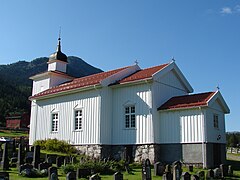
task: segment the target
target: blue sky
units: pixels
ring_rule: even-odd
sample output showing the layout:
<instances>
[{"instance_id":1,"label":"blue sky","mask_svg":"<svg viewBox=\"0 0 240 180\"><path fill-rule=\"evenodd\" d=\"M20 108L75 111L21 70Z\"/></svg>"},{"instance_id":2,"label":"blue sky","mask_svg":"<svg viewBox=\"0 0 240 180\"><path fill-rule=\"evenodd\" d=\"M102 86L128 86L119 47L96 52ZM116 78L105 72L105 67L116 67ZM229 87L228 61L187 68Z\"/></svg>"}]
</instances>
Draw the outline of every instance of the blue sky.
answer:
<instances>
[{"instance_id":1,"label":"blue sky","mask_svg":"<svg viewBox=\"0 0 240 180\"><path fill-rule=\"evenodd\" d=\"M7 64L22 60L30 61L38 57L49 56L56 49L59 27L62 29L62 51L66 54L80 57L90 64L104 70L109 70L133 64L136 59L142 68L153 66L168 62L174 57L178 65L196 92L216 91L216 86L220 86L220 90L232 112L226 116L226 131L240 131L240 100L240 84L238 80L239 76L240 56L240 1L226 0L197 1L187 0L111 0L64 0L20 0L2 0L0 4L0 64Z\"/></svg>"}]
</instances>

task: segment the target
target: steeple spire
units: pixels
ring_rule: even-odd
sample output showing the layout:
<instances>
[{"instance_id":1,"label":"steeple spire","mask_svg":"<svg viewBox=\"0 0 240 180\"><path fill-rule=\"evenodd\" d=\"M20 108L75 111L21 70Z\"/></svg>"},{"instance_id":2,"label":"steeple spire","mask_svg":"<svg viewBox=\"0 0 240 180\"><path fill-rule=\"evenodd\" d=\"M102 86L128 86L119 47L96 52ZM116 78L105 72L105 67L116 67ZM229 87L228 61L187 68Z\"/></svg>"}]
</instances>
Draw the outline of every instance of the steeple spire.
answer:
<instances>
[{"instance_id":1,"label":"steeple spire","mask_svg":"<svg viewBox=\"0 0 240 180\"><path fill-rule=\"evenodd\" d=\"M61 25L59 28L59 32L58 43L56 52L61 52Z\"/></svg>"}]
</instances>

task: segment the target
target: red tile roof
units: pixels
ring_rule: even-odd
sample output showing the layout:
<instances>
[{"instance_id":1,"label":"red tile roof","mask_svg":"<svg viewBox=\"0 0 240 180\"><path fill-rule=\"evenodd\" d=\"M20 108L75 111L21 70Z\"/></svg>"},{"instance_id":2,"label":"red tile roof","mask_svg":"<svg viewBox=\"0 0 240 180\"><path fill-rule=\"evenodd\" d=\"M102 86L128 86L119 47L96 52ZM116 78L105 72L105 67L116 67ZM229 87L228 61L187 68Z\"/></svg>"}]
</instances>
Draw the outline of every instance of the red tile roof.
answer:
<instances>
[{"instance_id":1,"label":"red tile roof","mask_svg":"<svg viewBox=\"0 0 240 180\"><path fill-rule=\"evenodd\" d=\"M184 108L193 107L206 106L208 101L215 93L216 92L205 92L207 93L194 94L190 95L180 96L173 97L170 99L168 101L158 108L158 110L162 110L175 109Z\"/></svg>"},{"instance_id":2,"label":"red tile roof","mask_svg":"<svg viewBox=\"0 0 240 180\"><path fill-rule=\"evenodd\" d=\"M118 82L121 84L121 83L125 83L134 81L147 79L152 77L155 73L161 70L168 65L170 64L163 64L161 65L152 67L141 70L140 70L137 72L125 78Z\"/></svg>"},{"instance_id":3,"label":"red tile roof","mask_svg":"<svg viewBox=\"0 0 240 180\"><path fill-rule=\"evenodd\" d=\"M80 88L96 85L99 85L103 79L104 79L116 73L128 68L129 67L125 67L114 70L100 73L75 79L70 82L54 87L35 95L29 98L35 98L47 95L54 94ZM118 82L118 84L131 82L135 81L148 79L152 77L154 73L155 73L161 70L169 64L164 64L162 65L161 65L153 67L140 70L125 78L124 78Z\"/></svg>"},{"instance_id":4,"label":"red tile roof","mask_svg":"<svg viewBox=\"0 0 240 180\"><path fill-rule=\"evenodd\" d=\"M79 78L77 78L71 81L72 82L65 83L61 85L53 87L47 90L37 94L29 98L34 98L51 94L55 94L57 93L66 91L74 89L81 88L93 85L98 85L104 79L122 70L127 68L129 67L123 67L125 68L121 68L114 70L106 72L99 73L83 77Z\"/></svg>"}]
</instances>

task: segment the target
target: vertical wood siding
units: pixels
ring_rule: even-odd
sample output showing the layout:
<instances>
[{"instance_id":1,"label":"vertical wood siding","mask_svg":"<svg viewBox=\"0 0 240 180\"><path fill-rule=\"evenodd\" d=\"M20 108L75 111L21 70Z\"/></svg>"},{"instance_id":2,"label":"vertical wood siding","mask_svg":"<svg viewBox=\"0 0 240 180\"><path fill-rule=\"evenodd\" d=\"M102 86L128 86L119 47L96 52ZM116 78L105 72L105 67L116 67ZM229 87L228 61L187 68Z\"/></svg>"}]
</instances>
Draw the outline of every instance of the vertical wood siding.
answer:
<instances>
[{"instance_id":1,"label":"vertical wood siding","mask_svg":"<svg viewBox=\"0 0 240 180\"><path fill-rule=\"evenodd\" d=\"M42 139L55 138L66 141L72 144L94 144L99 143L99 126L100 114L99 110L100 110L99 106L100 98L97 91L93 90L94 91L83 92L55 98L39 101L37 102L38 106L36 112L37 113L36 128L35 132L30 133L30 141L32 142L35 140ZM83 112L83 129L80 131L74 131L74 109L81 108ZM59 125L58 132L51 132L51 112L59 112ZM34 114L31 120L31 127L34 126Z\"/></svg>"},{"instance_id":2,"label":"vertical wood siding","mask_svg":"<svg viewBox=\"0 0 240 180\"><path fill-rule=\"evenodd\" d=\"M158 143L193 143L202 142L203 140L204 134L203 136L204 131L203 126L204 113L197 109L198 110L190 110L174 111L170 111L160 112L160 126L159 130L160 134L160 142Z\"/></svg>"},{"instance_id":3,"label":"vertical wood siding","mask_svg":"<svg viewBox=\"0 0 240 180\"><path fill-rule=\"evenodd\" d=\"M153 82L152 89L153 95L152 93L153 99L153 106L152 110L154 126L154 134L155 142L159 142L162 141L160 134L162 134L160 129L162 129L160 122L162 122L160 116L159 118L159 113L157 110L158 106L159 107L168 100L172 97L176 96L185 95L188 93L184 91L184 88L179 79L173 71L174 70L172 70L162 77L159 77L158 79Z\"/></svg>"},{"instance_id":4,"label":"vertical wood siding","mask_svg":"<svg viewBox=\"0 0 240 180\"><path fill-rule=\"evenodd\" d=\"M112 125L112 144L134 144L153 143L153 131L152 116L150 111L151 107L151 93L149 84L142 84L133 86L118 88L114 88L113 91L112 105L113 109L112 114L113 112ZM130 129L125 128L125 105L135 105L136 111L136 128Z\"/></svg>"}]
</instances>

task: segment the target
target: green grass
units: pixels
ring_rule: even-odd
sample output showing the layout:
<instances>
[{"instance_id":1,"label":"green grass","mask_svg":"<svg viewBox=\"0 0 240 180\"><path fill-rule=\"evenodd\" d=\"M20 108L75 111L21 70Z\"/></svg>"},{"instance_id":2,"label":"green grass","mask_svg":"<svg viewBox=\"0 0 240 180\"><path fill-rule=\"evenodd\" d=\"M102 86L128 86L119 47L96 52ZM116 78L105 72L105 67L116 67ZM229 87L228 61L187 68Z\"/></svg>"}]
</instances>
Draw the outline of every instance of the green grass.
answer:
<instances>
[{"instance_id":1,"label":"green grass","mask_svg":"<svg viewBox=\"0 0 240 180\"><path fill-rule=\"evenodd\" d=\"M15 137L26 136L24 137L28 136L28 133L26 132L21 131L17 131L13 130L14 131L8 130L1 130L0 133L0 137L13 137L11 138Z\"/></svg>"}]
</instances>

